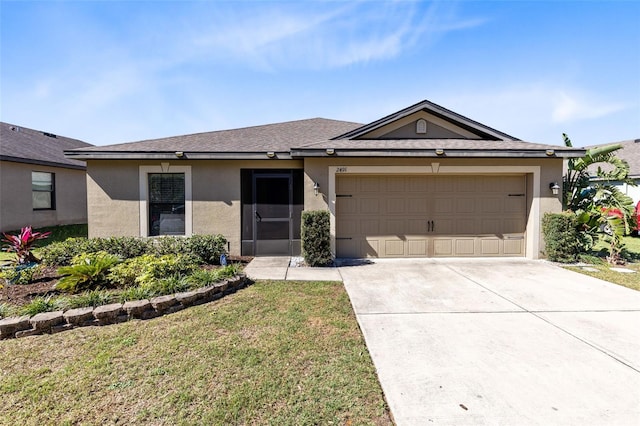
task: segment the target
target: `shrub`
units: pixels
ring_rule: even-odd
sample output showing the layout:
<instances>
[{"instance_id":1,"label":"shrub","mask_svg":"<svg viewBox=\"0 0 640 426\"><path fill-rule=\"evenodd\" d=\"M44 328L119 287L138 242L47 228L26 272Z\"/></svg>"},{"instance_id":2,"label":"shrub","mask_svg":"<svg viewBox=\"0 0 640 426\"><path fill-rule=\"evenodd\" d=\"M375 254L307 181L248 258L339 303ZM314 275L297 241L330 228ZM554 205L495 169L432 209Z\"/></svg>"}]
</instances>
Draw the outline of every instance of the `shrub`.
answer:
<instances>
[{"instance_id":1,"label":"shrub","mask_svg":"<svg viewBox=\"0 0 640 426\"><path fill-rule=\"evenodd\" d=\"M42 233L33 231L31 227L29 226L21 229L20 234L14 235L3 233L2 241L6 243L5 250L16 254L16 258L15 262L19 264L34 262L38 263L39 261L33 254L31 251L36 241L48 238L51 232L46 232Z\"/></svg>"},{"instance_id":2,"label":"shrub","mask_svg":"<svg viewBox=\"0 0 640 426\"><path fill-rule=\"evenodd\" d=\"M187 240L187 248L188 252L200 259L201 263L212 264L219 264L220 256L227 253L226 249L227 241L225 237L221 235L194 235Z\"/></svg>"},{"instance_id":3,"label":"shrub","mask_svg":"<svg viewBox=\"0 0 640 426\"><path fill-rule=\"evenodd\" d=\"M580 252L581 242L581 238L578 229L578 221L574 213L563 213L559 214L545 213L542 224L545 241L545 252L549 260L566 263L575 262Z\"/></svg>"},{"instance_id":4,"label":"shrub","mask_svg":"<svg viewBox=\"0 0 640 426\"><path fill-rule=\"evenodd\" d=\"M149 285L160 278L164 278L175 275L185 275L189 274L195 270L197 266L197 261L191 256L182 254L176 255L166 255L160 256L149 254L127 260L111 269L108 279L114 285L120 287L125 287L137 285Z\"/></svg>"},{"instance_id":5,"label":"shrub","mask_svg":"<svg viewBox=\"0 0 640 426\"><path fill-rule=\"evenodd\" d=\"M302 253L306 263L310 266L326 266L331 264L332 260L332 256L330 244L330 226L329 211L302 211L301 237L302 241Z\"/></svg>"},{"instance_id":6,"label":"shrub","mask_svg":"<svg viewBox=\"0 0 640 426\"><path fill-rule=\"evenodd\" d=\"M12 267L8 267L0 269L0 278L4 279L4 281L10 284L15 284L20 285L29 284L33 280L34 276L38 274L42 269L34 263L29 264L25 264Z\"/></svg>"},{"instance_id":7,"label":"shrub","mask_svg":"<svg viewBox=\"0 0 640 426\"><path fill-rule=\"evenodd\" d=\"M166 255L173 255L184 254L188 253L188 239L183 237L175 236L164 236L157 238L153 239L153 253L161 256Z\"/></svg>"},{"instance_id":8,"label":"shrub","mask_svg":"<svg viewBox=\"0 0 640 426\"><path fill-rule=\"evenodd\" d=\"M94 253L90 253L79 255L73 258L72 265L60 267L57 272L64 275L57 284L56 288L62 291L73 293L89 289L94 289L99 286L106 283L106 276L110 268L121 261L117 256L102 251Z\"/></svg>"},{"instance_id":9,"label":"shrub","mask_svg":"<svg viewBox=\"0 0 640 426\"><path fill-rule=\"evenodd\" d=\"M20 309L20 313L23 315L27 315L32 316L44 312L50 312L55 311L59 309L59 305L50 296L45 297L39 297L34 299L29 303Z\"/></svg>"}]
</instances>

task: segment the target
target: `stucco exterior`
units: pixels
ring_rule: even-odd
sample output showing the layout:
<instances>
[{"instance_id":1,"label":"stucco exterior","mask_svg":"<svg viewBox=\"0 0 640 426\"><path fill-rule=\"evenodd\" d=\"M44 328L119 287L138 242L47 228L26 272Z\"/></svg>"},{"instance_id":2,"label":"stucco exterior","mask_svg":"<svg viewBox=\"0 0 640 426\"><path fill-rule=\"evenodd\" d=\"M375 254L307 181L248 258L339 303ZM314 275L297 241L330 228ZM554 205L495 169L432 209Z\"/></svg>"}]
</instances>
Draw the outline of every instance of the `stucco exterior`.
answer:
<instances>
[{"instance_id":1,"label":"stucco exterior","mask_svg":"<svg viewBox=\"0 0 640 426\"><path fill-rule=\"evenodd\" d=\"M87 223L87 203L86 176L84 170L8 161L0 161L0 197L2 207L0 211L0 230L4 232L17 230L25 226L38 227ZM34 210L32 202L32 171L55 173L55 210Z\"/></svg>"}]
</instances>

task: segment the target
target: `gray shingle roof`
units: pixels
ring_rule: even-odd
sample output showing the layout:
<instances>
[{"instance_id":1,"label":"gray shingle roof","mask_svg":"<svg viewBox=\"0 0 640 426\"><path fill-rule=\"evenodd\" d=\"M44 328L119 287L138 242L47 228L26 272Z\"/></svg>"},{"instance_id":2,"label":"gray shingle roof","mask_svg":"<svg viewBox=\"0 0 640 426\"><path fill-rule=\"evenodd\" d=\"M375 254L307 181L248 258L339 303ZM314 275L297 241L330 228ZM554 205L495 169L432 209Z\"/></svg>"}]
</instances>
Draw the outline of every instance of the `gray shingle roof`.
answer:
<instances>
[{"instance_id":1,"label":"gray shingle roof","mask_svg":"<svg viewBox=\"0 0 640 426\"><path fill-rule=\"evenodd\" d=\"M324 141L334 136L361 126L362 124L321 118L308 119L249 127L237 129L208 132L105 146L97 146L80 150L87 153L96 152L173 152L177 151L190 152L222 152L233 153L274 151L275 152L288 152L292 146L296 146Z\"/></svg>"},{"instance_id":2,"label":"gray shingle roof","mask_svg":"<svg viewBox=\"0 0 640 426\"><path fill-rule=\"evenodd\" d=\"M0 122L0 160L46 165L85 169L85 162L65 157L64 151L70 149L91 147L92 145L82 141L56 135L3 122Z\"/></svg>"},{"instance_id":3,"label":"gray shingle roof","mask_svg":"<svg viewBox=\"0 0 640 426\"><path fill-rule=\"evenodd\" d=\"M321 142L312 144L307 144L298 148L305 149L323 149L327 148L359 150L376 149L407 149L411 150L438 149L438 148L456 150L543 150L552 149L556 151L570 151L573 149L566 149L560 146L531 143L515 140L488 140L466 139L356 139L354 140L342 139Z\"/></svg>"},{"instance_id":4,"label":"gray shingle roof","mask_svg":"<svg viewBox=\"0 0 640 426\"><path fill-rule=\"evenodd\" d=\"M618 144L622 145L622 149L616 151L616 156L626 161L630 167L630 177L635 178L640 178L640 139L633 140L629 140L596 145L589 147L614 145ZM595 177L597 165L589 168L590 174Z\"/></svg>"}]
</instances>

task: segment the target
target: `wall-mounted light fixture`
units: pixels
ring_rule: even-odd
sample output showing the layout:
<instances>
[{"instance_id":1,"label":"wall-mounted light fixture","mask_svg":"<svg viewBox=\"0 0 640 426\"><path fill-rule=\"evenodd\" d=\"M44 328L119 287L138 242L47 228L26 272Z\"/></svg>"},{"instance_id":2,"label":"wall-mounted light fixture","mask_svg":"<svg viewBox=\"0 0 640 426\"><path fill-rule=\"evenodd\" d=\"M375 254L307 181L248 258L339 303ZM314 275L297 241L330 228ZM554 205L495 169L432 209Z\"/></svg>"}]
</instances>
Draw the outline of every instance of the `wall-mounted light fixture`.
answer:
<instances>
[{"instance_id":1,"label":"wall-mounted light fixture","mask_svg":"<svg viewBox=\"0 0 640 426\"><path fill-rule=\"evenodd\" d=\"M275 156L275 152L271 151L270 151L266 153L267 157L270 158L274 158Z\"/></svg>"},{"instance_id":2,"label":"wall-mounted light fixture","mask_svg":"<svg viewBox=\"0 0 640 426\"><path fill-rule=\"evenodd\" d=\"M329 155L333 155L335 154L335 150L332 148L327 148L326 150L326 154Z\"/></svg>"},{"instance_id":3,"label":"wall-mounted light fixture","mask_svg":"<svg viewBox=\"0 0 640 426\"><path fill-rule=\"evenodd\" d=\"M440 148L439 148L435 150L435 153L439 156L444 154L444 149Z\"/></svg>"},{"instance_id":4,"label":"wall-mounted light fixture","mask_svg":"<svg viewBox=\"0 0 640 426\"><path fill-rule=\"evenodd\" d=\"M545 154L548 156L552 156L556 153L555 152L553 149L550 149L546 150Z\"/></svg>"},{"instance_id":5,"label":"wall-mounted light fixture","mask_svg":"<svg viewBox=\"0 0 640 426\"><path fill-rule=\"evenodd\" d=\"M557 182L553 182L549 183L549 188L552 192L553 195L558 195L560 187Z\"/></svg>"},{"instance_id":6,"label":"wall-mounted light fixture","mask_svg":"<svg viewBox=\"0 0 640 426\"><path fill-rule=\"evenodd\" d=\"M320 184L318 182L314 182L314 186L313 187L315 195L316 196L317 196L319 192Z\"/></svg>"},{"instance_id":7,"label":"wall-mounted light fixture","mask_svg":"<svg viewBox=\"0 0 640 426\"><path fill-rule=\"evenodd\" d=\"M178 158L182 158L184 155L185 154L181 151L177 151L176 150L175 155Z\"/></svg>"}]
</instances>

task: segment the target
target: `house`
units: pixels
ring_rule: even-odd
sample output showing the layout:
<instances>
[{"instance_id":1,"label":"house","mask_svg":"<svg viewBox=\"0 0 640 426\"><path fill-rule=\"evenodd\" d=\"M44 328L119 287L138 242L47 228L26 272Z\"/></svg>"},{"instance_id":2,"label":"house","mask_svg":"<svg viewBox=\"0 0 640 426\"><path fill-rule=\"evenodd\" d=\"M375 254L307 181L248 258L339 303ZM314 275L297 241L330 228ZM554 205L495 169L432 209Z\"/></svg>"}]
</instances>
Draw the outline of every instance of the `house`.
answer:
<instances>
[{"instance_id":1,"label":"house","mask_svg":"<svg viewBox=\"0 0 640 426\"><path fill-rule=\"evenodd\" d=\"M67 150L67 158L87 161L89 236L131 235L136 236L209 234L220 233L228 239L230 253L246 255L295 255L300 253L300 215L303 210L329 210L331 221L332 250L337 257L520 256L537 259L542 248L541 219L545 212L561 212L561 198L550 188L562 182L562 159L585 155L583 149L527 143L430 102L423 101L368 124L362 124L318 118L113 145Z\"/></svg>"},{"instance_id":2,"label":"house","mask_svg":"<svg viewBox=\"0 0 640 426\"><path fill-rule=\"evenodd\" d=\"M616 181L609 182L616 187L623 193L627 195L634 200L634 205L640 202L640 139L633 140L628 140L614 143L610 143L596 146L616 145L619 144L623 148L615 152L615 155L629 164L630 168L629 178L635 181L636 186L632 186L624 182ZM597 166L599 165L595 165L589 168L590 178L593 181L598 181L599 179L596 174Z\"/></svg>"},{"instance_id":3,"label":"house","mask_svg":"<svg viewBox=\"0 0 640 426\"><path fill-rule=\"evenodd\" d=\"M0 122L0 231L5 232L19 229L25 226L39 227L69 224L87 223L86 196L86 166L84 161L65 157L64 150L91 147L88 143L7 123Z\"/></svg>"}]
</instances>

